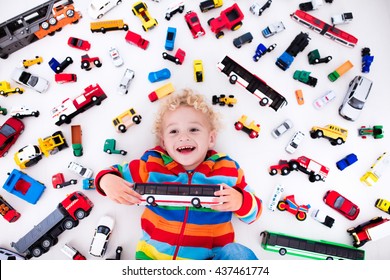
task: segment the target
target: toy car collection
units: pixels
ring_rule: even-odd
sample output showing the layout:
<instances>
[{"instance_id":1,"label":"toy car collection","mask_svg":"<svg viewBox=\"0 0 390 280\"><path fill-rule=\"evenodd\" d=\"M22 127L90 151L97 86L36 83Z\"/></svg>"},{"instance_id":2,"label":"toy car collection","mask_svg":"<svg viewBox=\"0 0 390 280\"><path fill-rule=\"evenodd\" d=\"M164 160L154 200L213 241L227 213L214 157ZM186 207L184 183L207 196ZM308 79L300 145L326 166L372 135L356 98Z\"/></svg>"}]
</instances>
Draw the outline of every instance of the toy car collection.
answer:
<instances>
[{"instance_id":1,"label":"toy car collection","mask_svg":"<svg viewBox=\"0 0 390 280\"><path fill-rule=\"evenodd\" d=\"M22 121L16 118L12 117L8 119L0 126L0 157L5 157L8 153L9 150L23 132L25 127Z\"/></svg>"},{"instance_id":2,"label":"toy car collection","mask_svg":"<svg viewBox=\"0 0 390 280\"><path fill-rule=\"evenodd\" d=\"M312 127L311 132L310 130L310 135L313 139L320 138L325 137L323 138L328 138L331 144L334 145L339 145L344 144L347 138L348 134L348 130L335 125L327 125L324 127L320 127L316 126Z\"/></svg>"},{"instance_id":3,"label":"toy car collection","mask_svg":"<svg viewBox=\"0 0 390 280\"><path fill-rule=\"evenodd\" d=\"M350 220L355 220L359 214L360 210L358 206L347 199L336 191L332 190L328 190L330 191L327 191L323 198L324 202L329 206L337 211L344 216Z\"/></svg>"}]
</instances>

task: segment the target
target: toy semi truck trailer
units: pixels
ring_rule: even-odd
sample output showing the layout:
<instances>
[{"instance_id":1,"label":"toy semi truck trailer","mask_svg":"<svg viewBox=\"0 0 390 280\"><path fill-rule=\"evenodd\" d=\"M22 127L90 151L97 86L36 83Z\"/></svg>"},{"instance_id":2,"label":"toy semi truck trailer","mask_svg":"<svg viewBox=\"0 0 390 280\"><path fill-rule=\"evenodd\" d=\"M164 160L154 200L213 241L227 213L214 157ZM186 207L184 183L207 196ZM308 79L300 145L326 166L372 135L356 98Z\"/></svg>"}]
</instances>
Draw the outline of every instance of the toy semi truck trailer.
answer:
<instances>
[{"instance_id":1,"label":"toy semi truck trailer","mask_svg":"<svg viewBox=\"0 0 390 280\"><path fill-rule=\"evenodd\" d=\"M58 236L63 232L77 226L80 220L88 216L94 204L81 192L74 192L66 197L62 202L58 204L57 208L52 212L37 225L33 227L30 231L16 242L12 242L11 245L19 254L25 254L28 259L32 257L38 257L49 251L50 247L56 245L58 242Z\"/></svg>"},{"instance_id":2,"label":"toy semi truck trailer","mask_svg":"<svg viewBox=\"0 0 390 280\"><path fill-rule=\"evenodd\" d=\"M83 155L82 138L82 133L81 126L79 125L72 125L71 127L72 143L72 147L74 156L78 157Z\"/></svg>"}]
</instances>

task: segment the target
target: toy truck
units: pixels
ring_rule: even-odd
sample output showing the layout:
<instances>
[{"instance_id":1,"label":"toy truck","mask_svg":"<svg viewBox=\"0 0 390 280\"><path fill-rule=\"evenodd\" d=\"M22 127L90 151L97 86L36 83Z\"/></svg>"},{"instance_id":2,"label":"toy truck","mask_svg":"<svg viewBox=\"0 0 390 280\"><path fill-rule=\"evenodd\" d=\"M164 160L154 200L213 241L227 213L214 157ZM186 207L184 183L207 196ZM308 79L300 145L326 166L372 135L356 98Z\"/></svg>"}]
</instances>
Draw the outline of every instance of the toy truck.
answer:
<instances>
[{"instance_id":1,"label":"toy truck","mask_svg":"<svg viewBox=\"0 0 390 280\"><path fill-rule=\"evenodd\" d=\"M52 155L63 149L68 147L68 145L61 131L57 131L50 136L45 138L40 138L38 139L39 149L40 147L42 153L47 157L50 155L48 154Z\"/></svg>"},{"instance_id":2,"label":"toy truck","mask_svg":"<svg viewBox=\"0 0 390 280\"><path fill-rule=\"evenodd\" d=\"M242 26L242 20L244 19L244 15L237 4L237 2L230 7L226 9L221 12L219 17L217 18L212 18L208 20L208 24L210 27L212 32L216 34L216 38L218 39L224 36L224 32L221 30L225 29L229 29L233 31L237 30L238 29Z\"/></svg>"},{"instance_id":3,"label":"toy truck","mask_svg":"<svg viewBox=\"0 0 390 280\"><path fill-rule=\"evenodd\" d=\"M73 260L86 260L85 256L84 256L77 250L73 247L67 244L64 244L64 245L61 249L62 252L67 256Z\"/></svg>"},{"instance_id":4,"label":"toy truck","mask_svg":"<svg viewBox=\"0 0 390 280\"><path fill-rule=\"evenodd\" d=\"M19 87L12 88L9 82L5 81L0 81L0 95L6 97L10 94L16 94L14 93L22 94L24 93L24 89Z\"/></svg>"},{"instance_id":5,"label":"toy truck","mask_svg":"<svg viewBox=\"0 0 390 280\"><path fill-rule=\"evenodd\" d=\"M318 49L316 49L314 50L309 52L308 54L308 58L309 64L312 64L327 63L332 60L332 56L329 56L321 58L319 53Z\"/></svg>"},{"instance_id":6,"label":"toy truck","mask_svg":"<svg viewBox=\"0 0 390 280\"><path fill-rule=\"evenodd\" d=\"M353 64L348 60L345 62L334 71L329 74L328 77L331 82L333 82L337 80L337 79L348 71L353 67Z\"/></svg>"},{"instance_id":7,"label":"toy truck","mask_svg":"<svg viewBox=\"0 0 390 280\"><path fill-rule=\"evenodd\" d=\"M390 235L390 219L380 217L376 217L368 221L355 227L347 229L347 232L352 236L353 240L353 246L357 248L361 247L366 243L370 241L375 241Z\"/></svg>"},{"instance_id":8,"label":"toy truck","mask_svg":"<svg viewBox=\"0 0 390 280\"><path fill-rule=\"evenodd\" d=\"M9 175L6 181L3 186L3 189L32 204L36 204L46 188L45 185L36 180L25 173L16 169L14 169Z\"/></svg>"},{"instance_id":9,"label":"toy truck","mask_svg":"<svg viewBox=\"0 0 390 280\"><path fill-rule=\"evenodd\" d=\"M66 230L69 230L78 225L80 221L89 215L94 205L87 196L80 192L74 192L69 195L61 202L58 205L54 211L52 212L37 225L33 227L30 231L16 242L12 242L11 245L19 254L25 254L26 258L29 259L33 257L38 257L49 251L50 247L56 245L58 242L58 236Z\"/></svg>"},{"instance_id":10,"label":"toy truck","mask_svg":"<svg viewBox=\"0 0 390 280\"><path fill-rule=\"evenodd\" d=\"M375 207L389 214L390 214L390 201L385 199L379 198L381 199L377 199L375 203Z\"/></svg>"},{"instance_id":11,"label":"toy truck","mask_svg":"<svg viewBox=\"0 0 390 280\"><path fill-rule=\"evenodd\" d=\"M116 140L114 139L106 139L104 144L103 151L109 154L117 154L126 155L127 153L128 152L124 150L120 150L116 149Z\"/></svg>"},{"instance_id":12,"label":"toy truck","mask_svg":"<svg viewBox=\"0 0 390 280\"><path fill-rule=\"evenodd\" d=\"M310 86L315 87L317 83L317 78L310 76L310 72L302 70L296 70L293 75L293 79L297 80L301 82Z\"/></svg>"},{"instance_id":13,"label":"toy truck","mask_svg":"<svg viewBox=\"0 0 390 280\"><path fill-rule=\"evenodd\" d=\"M53 108L51 112L52 118L55 122L55 124L59 126L64 123L70 124L72 118L81 113L85 111L95 105L100 105L103 100L107 98L106 94L98 84L94 85L96 86L91 85L84 89L84 92L73 99L69 98L65 99L61 104Z\"/></svg>"},{"instance_id":14,"label":"toy truck","mask_svg":"<svg viewBox=\"0 0 390 280\"><path fill-rule=\"evenodd\" d=\"M299 9L303 11L310 11L315 10L322 6L323 6L323 0L312 0L312 1L301 3L299 5Z\"/></svg>"},{"instance_id":15,"label":"toy truck","mask_svg":"<svg viewBox=\"0 0 390 280\"><path fill-rule=\"evenodd\" d=\"M21 215L0 195L0 213L3 217L6 220L10 223L17 221Z\"/></svg>"},{"instance_id":16,"label":"toy truck","mask_svg":"<svg viewBox=\"0 0 390 280\"><path fill-rule=\"evenodd\" d=\"M283 54L277 59L276 64L278 67L284 71L288 69L291 65L294 60L294 59L298 53L303 51L309 43L309 38L310 40L309 34L301 32L301 33L297 35Z\"/></svg>"},{"instance_id":17,"label":"toy truck","mask_svg":"<svg viewBox=\"0 0 390 280\"><path fill-rule=\"evenodd\" d=\"M215 8L221 7L223 4L223 0L208 0L200 2L199 6L201 11L203 13Z\"/></svg>"},{"instance_id":18,"label":"toy truck","mask_svg":"<svg viewBox=\"0 0 390 280\"><path fill-rule=\"evenodd\" d=\"M74 156L78 157L83 155L82 137L82 133L81 126L79 125L72 125L71 127L72 143L72 147Z\"/></svg>"},{"instance_id":19,"label":"toy truck","mask_svg":"<svg viewBox=\"0 0 390 280\"><path fill-rule=\"evenodd\" d=\"M142 36L138 34L129 30L126 35L125 38L126 41L131 44L141 48L142 49L146 50L149 45L149 41L141 37Z\"/></svg>"}]
</instances>

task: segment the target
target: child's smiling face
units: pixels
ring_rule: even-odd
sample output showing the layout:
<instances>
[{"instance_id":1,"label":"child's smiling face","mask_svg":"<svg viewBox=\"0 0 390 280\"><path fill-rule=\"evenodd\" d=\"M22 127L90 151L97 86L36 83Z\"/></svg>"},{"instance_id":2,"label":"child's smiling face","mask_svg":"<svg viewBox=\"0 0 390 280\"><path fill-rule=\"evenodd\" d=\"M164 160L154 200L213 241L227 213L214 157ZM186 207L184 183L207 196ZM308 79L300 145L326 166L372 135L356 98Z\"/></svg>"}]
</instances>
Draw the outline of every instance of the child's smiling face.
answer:
<instances>
[{"instance_id":1,"label":"child's smiling face","mask_svg":"<svg viewBox=\"0 0 390 280\"><path fill-rule=\"evenodd\" d=\"M164 115L162 123L161 145L174 160L182 165L187 170L194 170L200 163L204 161L208 150L213 148L215 146L216 136L216 132L211 129L210 121L205 114L189 106L181 106L173 111L167 111Z\"/></svg>"}]
</instances>

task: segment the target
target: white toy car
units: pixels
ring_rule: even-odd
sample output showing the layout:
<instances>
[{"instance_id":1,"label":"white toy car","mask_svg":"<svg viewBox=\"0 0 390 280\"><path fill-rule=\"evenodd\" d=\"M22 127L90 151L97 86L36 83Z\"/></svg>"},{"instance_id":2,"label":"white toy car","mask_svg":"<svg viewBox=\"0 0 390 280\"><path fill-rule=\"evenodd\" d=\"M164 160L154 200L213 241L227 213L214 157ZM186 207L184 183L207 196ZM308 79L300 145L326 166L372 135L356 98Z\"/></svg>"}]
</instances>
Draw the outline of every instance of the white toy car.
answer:
<instances>
[{"instance_id":1,"label":"white toy car","mask_svg":"<svg viewBox=\"0 0 390 280\"><path fill-rule=\"evenodd\" d=\"M250 8L250 12L255 15L260 16L261 16L265 9L269 8L272 2L272 0L267 0L265 4L263 5L261 5L258 3L257 2L251 5Z\"/></svg>"},{"instance_id":2,"label":"white toy car","mask_svg":"<svg viewBox=\"0 0 390 280\"><path fill-rule=\"evenodd\" d=\"M362 76L357 76L350 82L348 90L342 104L339 108L339 114L347 120L354 121L358 118L362 110L369 95L373 82L370 80Z\"/></svg>"},{"instance_id":3,"label":"white toy car","mask_svg":"<svg viewBox=\"0 0 390 280\"><path fill-rule=\"evenodd\" d=\"M293 127L293 124L291 120L288 119L286 120L271 132L271 133L274 138L278 138L279 137Z\"/></svg>"},{"instance_id":4,"label":"white toy car","mask_svg":"<svg viewBox=\"0 0 390 280\"><path fill-rule=\"evenodd\" d=\"M122 0L93 0L88 7L88 13L91 18L95 19L99 19L103 17L103 15L116 6L122 3Z\"/></svg>"},{"instance_id":5,"label":"white toy car","mask_svg":"<svg viewBox=\"0 0 390 280\"><path fill-rule=\"evenodd\" d=\"M130 83L133 79L135 75L135 72L132 70L127 68L122 78L118 88L118 93L122 95L127 94Z\"/></svg>"},{"instance_id":6,"label":"white toy car","mask_svg":"<svg viewBox=\"0 0 390 280\"><path fill-rule=\"evenodd\" d=\"M11 116L21 119L22 118L30 116L38 117L40 113L39 111L34 109L28 108L25 106L16 106L11 108Z\"/></svg>"},{"instance_id":7,"label":"white toy car","mask_svg":"<svg viewBox=\"0 0 390 280\"><path fill-rule=\"evenodd\" d=\"M324 225L330 228L333 226L335 219L327 215L318 209L317 210L313 210L311 215L313 219L314 219Z\"/></svg>"},{"instance_id":8,"label":"white toy car","mask_svg":"<svg viewBox=\"0 0 390 280\"><path fill-rule=\"evenodd\" d=\"M346 13L344 13L332 16L331 19L333 25L341 24L345 24L351 22L353 18L353 14L350 12Z\"/></svg>"},{"instance_id":9,"label":"white toy car","mask_svg":"<svg viewBox=\"0 0 390 280\"><path fill-rule=\"evenodd\" d=\"M109 51L109 54L112 60L114 65L117 67L123 66L124 62L118 51L115 47L111 47Z\"/></svg>"},{"instance_id":10,"label":"white toy car","mask_svg":"<svg viewBox=\"0 0 390 280\"><path fill-rule=\"evenodd\" d=\"M168 7L166 11L165 18L166 20L170 20L172 16L178 12L181 13L183 13L184 9L185 6L183 1L179 1L181 2L175 3L173 4Z\"/></svg>"},{"instance_id":11,"label":"white toy car","mask_svg":"<svg viewBox=\"0 0 390 280\"><path fill-rule=\"evenodd\" d=\"M115 224L115 223L114 219L109 216L103 216L99 221L97 226L95 229L94 237L93 238L90 247L89 252L92 256L99 257L103 257L106 251L108 243L110 237Z\"/></svg>"},{"instance_id":12,"label":"white toy car","mask_svg":"<svg viewBox=\"0 0 390 280\"><path fill-rule=\"evenodd\" d=\"M279 184L275 186L274 191L271 198L270 203L268 205L268 209L272 211L274 211L276 208L281 196L284 191L284 188Z\"/></svg>"},{"instance_id":13,"label":"white toy car","mask_svg":"<svg viewBox=\"0 0 390 280\"><path fill-rule=\"evenodd\" d=\"M295 133L287 145L285 149L287 152L291 154L295 152L295 151L298 147L298 146L302 141L304 139L305 135L303 132L299 131Z\"/></svg>"},{"instance_id":14,"label":"white toy car","mask_svg":"<svg viewBox=\"0 0 390 280\"><path fill-rule=\"evenodd\" d=\"M85 178L92 178L93 174L93 171L90 169L85 167L78 163L72 161L72 162L69 163L68 168L70 170Z\"/></svg>"},{"instance_id":15,"label":"white toy car","mask_svg":"<svg viewBox=\"0 0 390 280\"><path fill-rule=\"evenodd\" d=\"M262 31L263 36L266 38L267 38L280 32L284 30L285 30L285 28L284 24L280 21L272 24L268 26L263 30Z\"/></svg>"},{"instance_id":16,"label":"white toy car","mask_svg":"<svg viewBox=\"0 0 390 280\"><path fill-rule=\"evenodd\" d=\"M37 76L34 75L20 68L15 68L15 69L11 75L11 78L16 82L32 89L40 93L46 92L49 86L49 82L45 79L41 77Z\"/></svg>"},{"instance_id":17,"label":"white toy car","mask_svg":"<svg viewBox=\"0 0 390 280\"><path fill-rule=\"evenodd\" d=\"M336 98L336 95L334 91L332 90L330 90L324 95L314 100L313 104L316 109L320 109L324 107L327 104L332 101Z\"/></svg>"}]
</instances>

